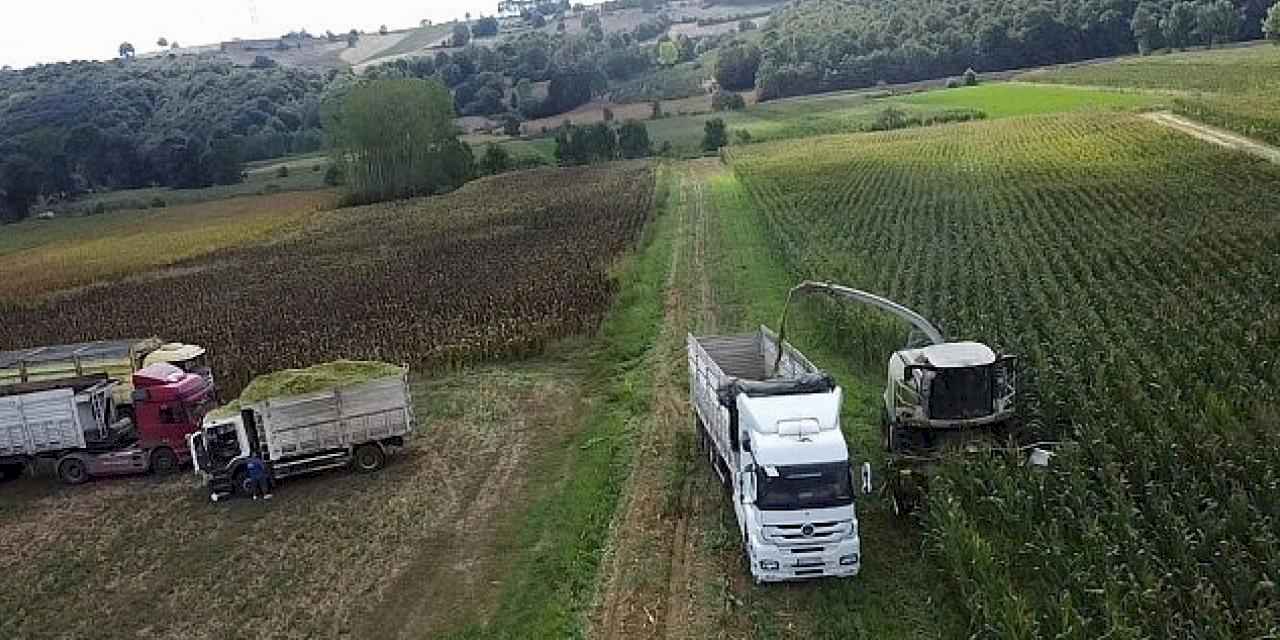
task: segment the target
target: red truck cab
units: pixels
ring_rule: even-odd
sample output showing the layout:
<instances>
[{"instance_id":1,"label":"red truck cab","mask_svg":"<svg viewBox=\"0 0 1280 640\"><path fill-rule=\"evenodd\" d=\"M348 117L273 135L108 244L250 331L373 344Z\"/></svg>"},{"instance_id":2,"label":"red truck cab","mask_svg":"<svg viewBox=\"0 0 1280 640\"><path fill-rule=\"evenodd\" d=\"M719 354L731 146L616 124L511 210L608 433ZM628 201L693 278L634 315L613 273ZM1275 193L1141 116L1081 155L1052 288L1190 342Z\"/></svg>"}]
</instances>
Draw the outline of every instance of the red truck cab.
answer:
<instances>
[{"instance_id":1,"label":"red truck cab","mask_svg":"<svg viewBox=\"0 0 1280 640\"><path fill-rule=\"evenodd\" d=\"M158 362L133 373L134 422L137 438L135 447L148 452L148 469L162 473L171 471L178 465L189 462L190 455L185 436L199 430L205 414L213 408L216 402L214 388L207 377L187 372L173 365Z\"/></svg>"}]
</instances>

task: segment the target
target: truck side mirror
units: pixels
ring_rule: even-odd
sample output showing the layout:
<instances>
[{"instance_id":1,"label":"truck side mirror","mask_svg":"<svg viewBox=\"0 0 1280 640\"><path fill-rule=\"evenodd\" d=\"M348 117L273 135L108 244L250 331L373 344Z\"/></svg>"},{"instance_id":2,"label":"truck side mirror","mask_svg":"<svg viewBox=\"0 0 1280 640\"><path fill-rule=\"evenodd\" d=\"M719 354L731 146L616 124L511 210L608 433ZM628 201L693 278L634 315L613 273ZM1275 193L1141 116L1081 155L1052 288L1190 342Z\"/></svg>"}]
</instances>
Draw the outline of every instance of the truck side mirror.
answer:
<instances>
[{"instance_id":1,"label":"truck side mirror","mask_svg":"<svg viewBox=\"0 0 1280 640\"><path fill-rule=\"evenodd\" d=\"M741 437L742 448L744 452L751 453L752 451L751 442L749 437Z\"/></svg>"},{"instance_id":2,"label":"truck side mirror","mask_svg":"<svg viewBox=\"0 0 1280 640\"><path fill-rule=\"evenodd\" d=\"M861 466L861 489L863 495L869 495L873 492L872 472L870 462L864 462Z\"/></svg>"},{"instance_id":3,"label":"truck side mirror","mask_svg":"<svg viewBox=\"0 0 1280 640\"><path fill-rule=\"evenodd\" d=\"M754 481L755 465L748 465L744 470L740 476L740 498L743 504L754 504L755 500L755 485Z\"/></svg>"},{"instance_id":4,"label":"truck side mirror","mask_svg":"<svg viewBox=\"0 0 1280 640\"><path fill-rule=\"evenodd\" d=\"M905 384L910 384L913 380L913 375L915 368L909 365L904 368L903 373L903 377L902 382Z\"/></svg>"}]
</instances>

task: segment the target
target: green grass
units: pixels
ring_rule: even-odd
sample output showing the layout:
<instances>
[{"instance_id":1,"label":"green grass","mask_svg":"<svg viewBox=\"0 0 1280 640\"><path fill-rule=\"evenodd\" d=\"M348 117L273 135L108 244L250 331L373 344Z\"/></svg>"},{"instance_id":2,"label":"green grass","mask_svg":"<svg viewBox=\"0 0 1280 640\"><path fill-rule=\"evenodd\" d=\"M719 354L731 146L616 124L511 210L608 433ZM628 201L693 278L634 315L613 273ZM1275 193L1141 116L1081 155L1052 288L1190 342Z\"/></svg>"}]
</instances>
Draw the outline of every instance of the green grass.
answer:
<instances>
[{"instance_id":1,"label":"green grass","mask_svg":"<svg viewBox=\"0 0 1280 640\"><path fill-rule=\"evenodd\" d=\"M453 24L443 23L414 29L395 45L379 53L364 62L368 64L376 64L383 59L393 56L407 54L433 55L433 53L422 49L438 42L443 38L450 34Z\"/></svg>"},{"instance_id":2,"label":"green grass","mask_svg":"<svg viewBox=\"0 0 1280 640\"><path fill-rule=\"evenodd\" d=\"M1024 81L1080 85L1236 94L1280 94L1280 46L1253 46L1240 48L1152 55L1143 57L1130 57L1110 62L1029 72L1017 77Z\"/></svg>"},{"instance_id":3,"label":"green grass","mask_svg":"<svg viewBox=\"0 0 1280 640\"><path fill-rule=\"evenodd\" d=\"M555 152L556 144L554 138L534 138L532 139L516 139L505 141L500 143L511 155L514 159L529 158L539 158L550 164L556 164ZM479 148L478 153L483 153L483 148Z\"/></svg>"},{"instance_id":4,"label":"green grass","mask_svg":"<svg viewBox=\"0 0 1280 640\"><path fill-rule=\"evenodd\" d=\"M100 203L107 212L129 210L148 209L158 199L164 202L164 206L171 206L207 202L242 196L264 195L273 193L322 189L327 188L323 181L324 167L309 156L299 158L300 166L296 168L291 166L289 176L281 178L274 171L248 170L248 178L240 183L193 189L177 189L165 187L155 187L120 190L93 194L37 211L52 210L59 214L82 215L93 214ZM288 158L264 162L274 165L288 163Z\"/></svg>"},{"instance_id":5,"label":"green grass","mask_svg":"<svg viewBox=\"0 0 1280 640\"><path fill-rule=\"evenodd\" d=\"M876 98L872 92L850 92L784 100L754 105L742 111L671 117L645 122L656 148L668 142L679 156L700 154L705 122L715 116L724 119L734 141L738 131L748 131L754 142L773 141L868 130L883 110L891 106L911 115L926 117L952 112L972 110L982 111L989 118L1087 110L1132 110L1153 108L1169 101L1168 97L1131 92L1024 84L995 83L973 87L932 91L900 97Z\"/></svg>"},{"instance_id":6,"label":"green grass","mask_svg":"<svg viewBox=\"0 0 1280 640\"><path fill-rule=\"evenodd\" d=\"M1151 108L1170 102L1166 97L1141 93L1015 83L993 83L971 87L931 91L902 98L901 102L911 105L978 109L986 113L989 119L1048 113L1090 110L1131 110Z\"/></svg>"},{"instance_id":7,"label":"green grass","mask_svg":"<svg viewBox=\"0 0 1280 640\"><path fill-rule=\"evenodd\" d=\"M621 288L612 310L602 326L591 364L594 391L593 408L583 428L560 454L560 460L532 479L536 496L531 504L512 507L526 509L522 527L509 544L511 567L500 593L498 607L489 624L470 627L455 635L460 638L557 638L582 636L581 618L594 591L599 563L607 540L610 525L629 467L632 422L649 412L652 378L649 354L661 328L663 316L663 291L673 248L673 217L660 211L641 250L620 268Z\"/></svg>"}]
</instances>

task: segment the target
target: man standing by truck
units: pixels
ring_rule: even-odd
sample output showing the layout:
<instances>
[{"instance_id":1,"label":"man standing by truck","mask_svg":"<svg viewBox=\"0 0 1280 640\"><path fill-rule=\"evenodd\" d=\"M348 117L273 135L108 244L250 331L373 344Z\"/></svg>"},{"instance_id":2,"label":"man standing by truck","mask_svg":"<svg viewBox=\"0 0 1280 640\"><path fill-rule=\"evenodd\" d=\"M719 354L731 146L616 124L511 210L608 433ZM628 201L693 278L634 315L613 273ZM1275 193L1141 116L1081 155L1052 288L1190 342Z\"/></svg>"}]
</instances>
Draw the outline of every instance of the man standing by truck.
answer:
<instances>
[{"instance_id":1,"label":"man standing by truck","mask_svg":"<svg viewBox=\"0 0 1280 640\"><path fill-rule=\"evenodd\" d=\"M267 500L271 499L272 495L270 492L269 479L267 475L265 466L261 458L257 455L253 455L246 461L246 467L249 477L253 483L254 488L253 499L257 501L260 497Z\"/></svg>"}]
</instances>

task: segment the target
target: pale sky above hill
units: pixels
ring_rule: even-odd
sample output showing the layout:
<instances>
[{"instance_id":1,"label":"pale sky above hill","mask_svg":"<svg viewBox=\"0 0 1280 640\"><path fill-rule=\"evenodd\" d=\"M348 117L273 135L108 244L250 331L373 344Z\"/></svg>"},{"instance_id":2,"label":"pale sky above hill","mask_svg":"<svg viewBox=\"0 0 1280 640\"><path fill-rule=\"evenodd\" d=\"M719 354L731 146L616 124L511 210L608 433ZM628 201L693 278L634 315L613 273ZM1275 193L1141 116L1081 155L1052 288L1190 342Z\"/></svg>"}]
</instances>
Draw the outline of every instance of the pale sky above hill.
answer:
<instances>
[{"instance_id":1,"label":"pale sky above hill","mask_svg":"<svg viewBox=\"0 0 1280 640\"><path fill-rule=\"evenodd\" d=\"M157 39L162 36L185 46L215 43L235 37L248 38L274 37L303 27L313 34L322 34L326 29L341 32L355 28L373 32L383 23L394 29L415 26L424 18L442 22L465 15L496 14L498 0L422 0L415 2L400 0L135 0L116 2L105 0L0 0L0 21L5 27L0 40L0 66L22 67L39 63L81 59L104 59L114 57L121 42L130 41L139 53L155 50Z\"/></svg>"}]
</instances>

